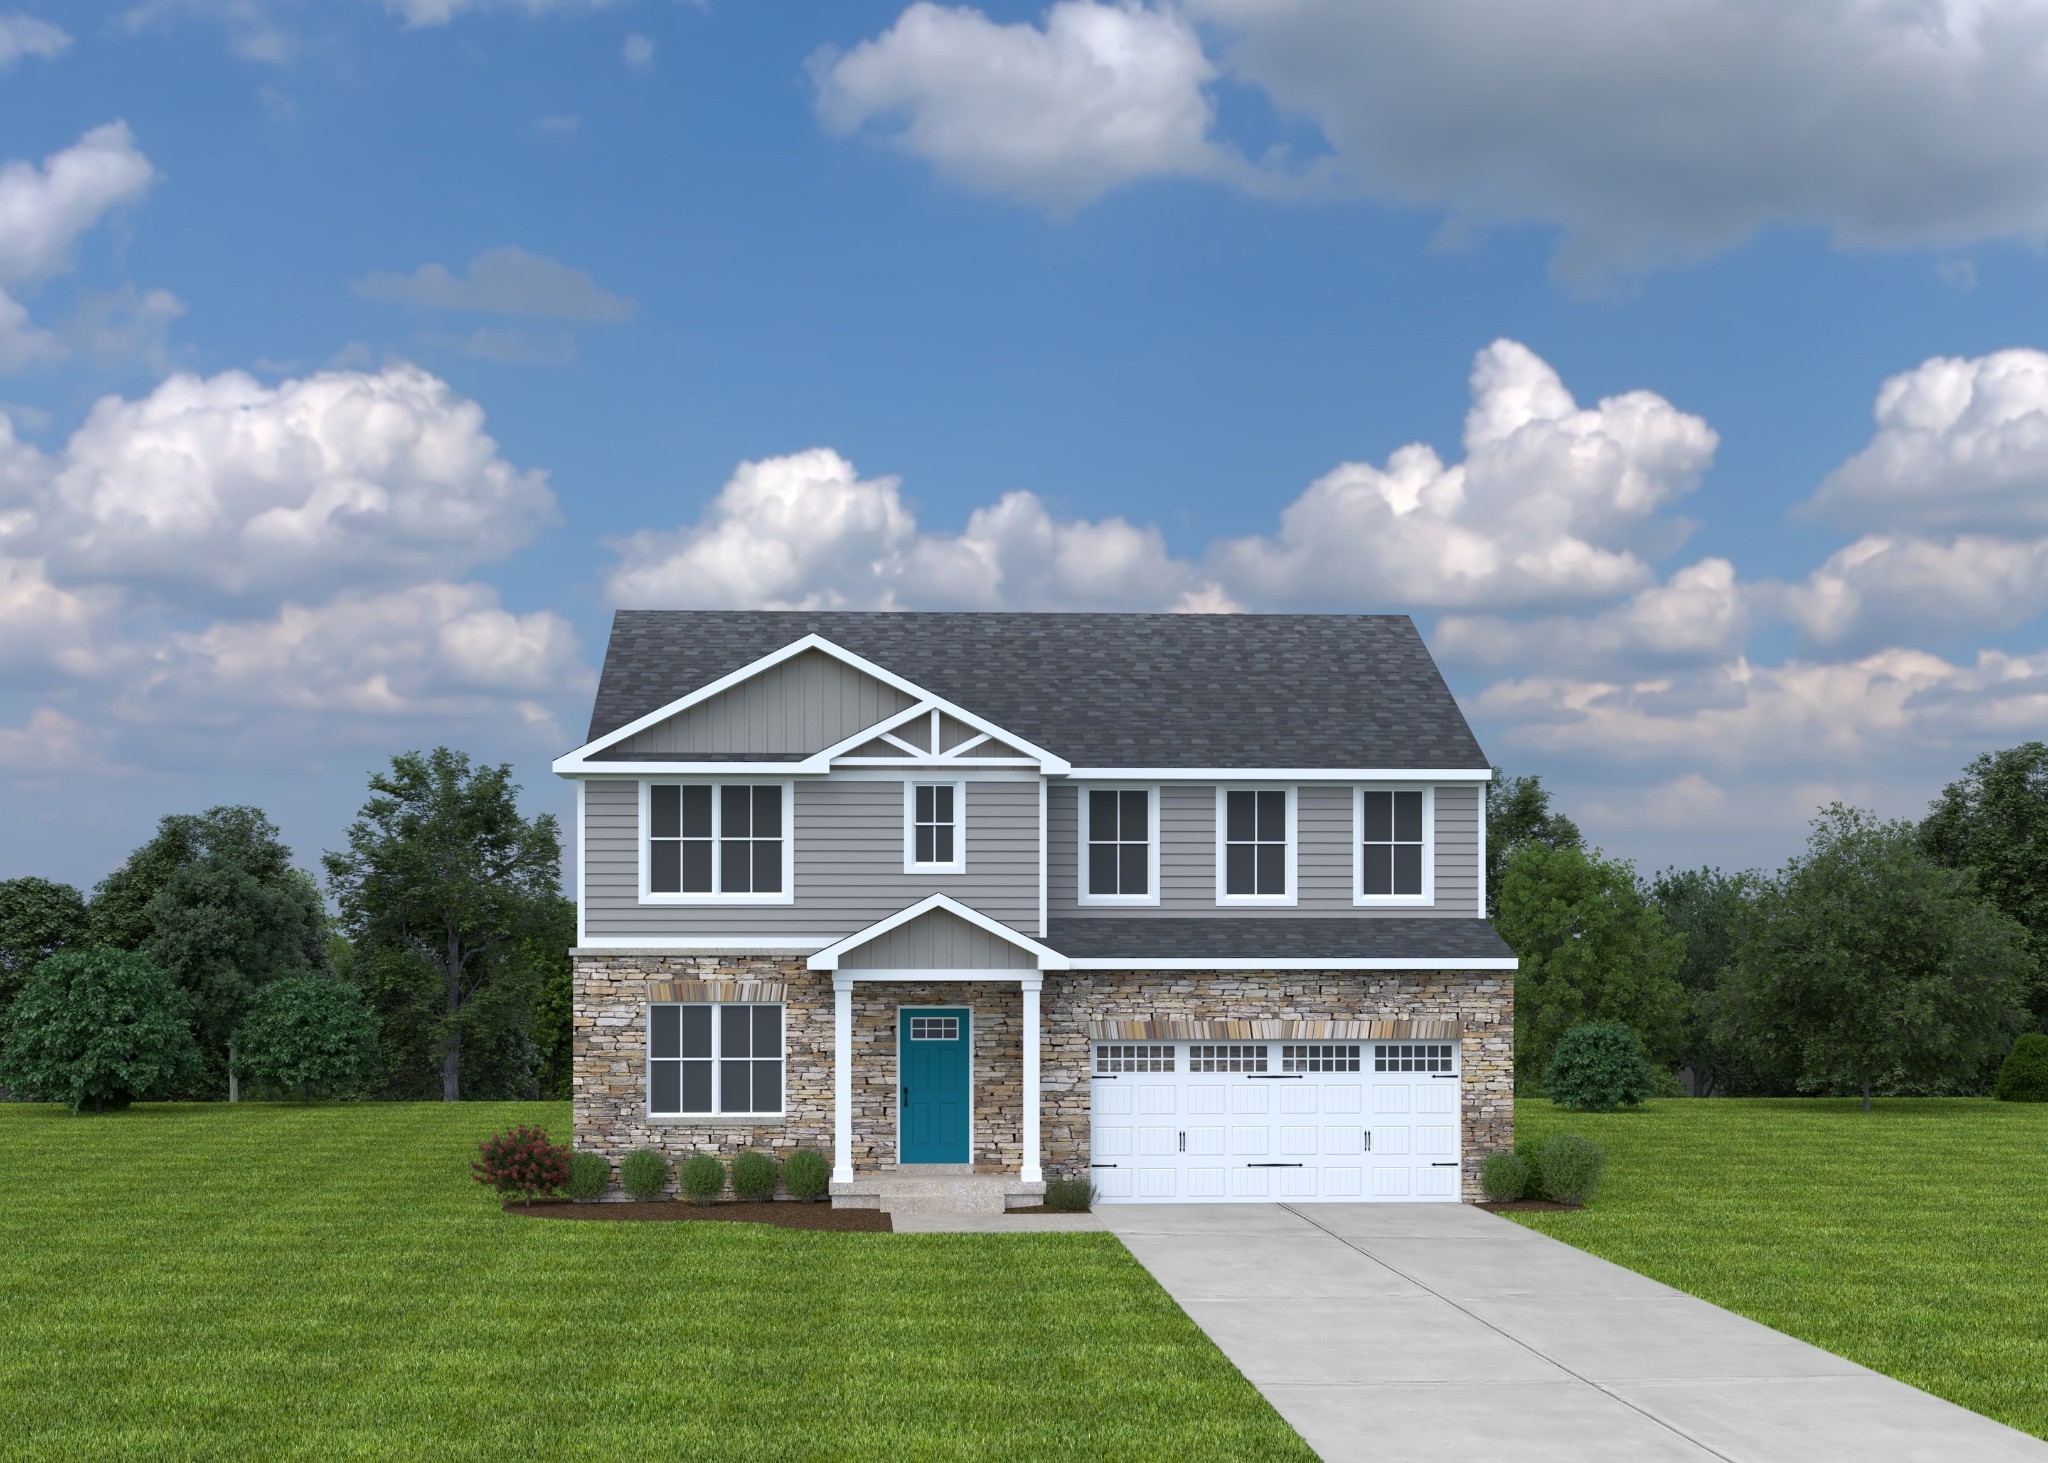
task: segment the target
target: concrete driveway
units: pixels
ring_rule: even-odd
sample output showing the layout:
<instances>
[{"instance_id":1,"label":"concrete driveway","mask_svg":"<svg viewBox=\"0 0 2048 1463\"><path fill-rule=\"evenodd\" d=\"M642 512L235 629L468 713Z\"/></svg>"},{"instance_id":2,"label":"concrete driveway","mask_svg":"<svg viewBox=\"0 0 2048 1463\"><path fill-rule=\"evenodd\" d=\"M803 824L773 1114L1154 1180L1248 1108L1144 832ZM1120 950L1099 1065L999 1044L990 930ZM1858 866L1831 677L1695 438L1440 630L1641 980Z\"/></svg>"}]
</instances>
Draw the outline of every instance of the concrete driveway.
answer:
<instances>
[{"instance_id":1,"label":"concrete driveway","mask_svg":"<svg viewBox=\"0 0 2048 1463\"><path fill-rule=\"evenodd\" d=\"M1722 1459L1729 1463L1956 1463L2048 1463L2048 1444L1469 1205L1098 1206L1097 1214L1323 1459L1393 1460L1495 1457L1587 1463Z\"/></svg>"}]
</instances>

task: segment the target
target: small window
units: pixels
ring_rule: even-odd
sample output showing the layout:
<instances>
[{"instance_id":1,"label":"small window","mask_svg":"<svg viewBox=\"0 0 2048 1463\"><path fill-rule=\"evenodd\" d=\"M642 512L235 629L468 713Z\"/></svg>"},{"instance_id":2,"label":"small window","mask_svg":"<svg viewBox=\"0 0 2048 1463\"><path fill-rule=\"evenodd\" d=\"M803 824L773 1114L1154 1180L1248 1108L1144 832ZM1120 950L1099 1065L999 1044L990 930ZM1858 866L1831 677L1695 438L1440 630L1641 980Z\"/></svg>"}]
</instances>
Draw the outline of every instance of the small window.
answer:
<instances>
[{"instance_id":1,"label":"small window","mask_svg":"<svg viewBox=\"0 0 2048 1463\"><path fill-rule=\"evenodd\" d=\"M1227 790L1224 795L1223 820L1223 893L1230 898L1284 898L1289 894L1288 859L1290 837L1289 796L1285 790Z\"/></svg>"},{"instance_id":2,"label":"small window","mask_svg":"<svg viewBox=\"0 0 2048 1463\"><path fill-rule=\"evenodd\" d=\"M959 783L906 783L906 833L905 872L965 872L964 819L965 784Z\"/></svg>"},{"instance_id":3,"label":"small window","mask_svg":"<svg viewBox=\"0 0 2048 1463\"><path fill-rule=\"evenodd\" d=\"M784 894L787 845L785 822L785 787L780 784L654 784L647 791L647 893L657 895L755 896Z\"/></svg>"},{"instance_id":4,"label":"small window","mask_svg":"<svg viewBox=\"0 0 2048 1463\"><path fill-rule=\"evenodd\" d=\"M1164 1044L1106 1044L1097 1046L1095 1071L1099 1074L1140 1073L1170 1073L1175 1071L1175 1047Z\"/></svg>"},{"instance_id":5,"label":"small window","mask_svg":"<svg viewBox=\"0 0 2048 1463\"><path fill-rule=\"evenodd\" d=\"M783 1007L777 1004L697 1003L665 1003L649 1006L648 1110L652 1114L780 1114L783 1107Z\"/></svg>"},{"instance_id":6,"label":"small window","mask_svg":"<svg viewBox=\"0 0 2048 1463\"><path fill-rule=\"evenodd\" d=\"M910 1019L910 1039L914 1041L958 1041L960 1034L960 1022L958 1016L923 1016L913 1015Z\"/></svg>"},{"instance_id":7,"label":"small window","mask_svg":"<svg viewBox=\"0 0 2048 1463\"><path fill-rule=\"evenodd\" d=\"M1437 1044L1384 1044L1375 1046L1375 1072L1448 1073L1452 1071L1452 1046L1447 1043Z\"/></svg>"},{"instance_id":8,"label":"small window","mask_svg":"<svg viewBox=\"0 0 2048 1463\"><path fill-rule=\"evenodd\" d=\"M1331 1044L1284 1045L1282 1051L1282 1071L1289 1073L1359 1072L1361 1068L1361 1049L1359 1045Z\"/></svg>"},{"instance_id":9,"label":"small window","mask_svg":"<svg viewBox=\"0 0 2048 1463\"><path fill-rule=\"evenodd\" d=\"M1267 1069L1267 1048L1262 1045L1194 1045L1189 1048L1191 1073L1264 1073Z\"/></svg>"},{"instance_id":10,"label":"small window","mask_svg":"<svg viewBox=\"0 0 2048 1463\"><path fill-rule=\"evenodd\" d=\"M1081 793L1082 875L1082 898L1084 902L1151 904L1158 902L1156 886L1156 812L1154 791L1150 789L1114 789L1092 788Z\"/></svg>"},{"instance_id":11,"label":"small window","mask_svg":"<svg viewBox=\"0 0 2048 1463\"><path fill-rule=\"evenodd\" d=\"M1427 894L1428 830L1429 799L1422 789L1367 789L1359 792L1359 897L1363 899L1423 898Z\"/></svg>"}]
</instances>

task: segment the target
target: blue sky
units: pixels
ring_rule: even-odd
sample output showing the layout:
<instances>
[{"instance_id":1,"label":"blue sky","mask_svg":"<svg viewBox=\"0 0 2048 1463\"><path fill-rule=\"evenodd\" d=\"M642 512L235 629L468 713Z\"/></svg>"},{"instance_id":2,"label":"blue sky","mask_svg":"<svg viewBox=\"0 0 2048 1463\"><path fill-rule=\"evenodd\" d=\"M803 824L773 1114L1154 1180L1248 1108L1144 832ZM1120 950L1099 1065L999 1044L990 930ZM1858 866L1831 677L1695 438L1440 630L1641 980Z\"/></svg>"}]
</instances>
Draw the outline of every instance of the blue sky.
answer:
<instances>
[{"instance_id":1,"label":"blue sky","mask_svg":"<svg viewBox=\"0 0 2048 1463\"><path fill-rule=\"evenodd\" d=\"M2037 736L2048 717L2048 11L2036 0L1754 7L1728 0L1392 7L1314 0L1175 0L970 7L742 0L149 0L0 11L0 691L0 871L95 881L167 811L245 800L270 808L306 861L338 841L368 771L395 750L443 741L517 764L534 807L566 808L545 761L578 739L609 612L620 604L1403 610L1417 616L1494 759L1544 776L1604 846L1644 862L1776 863L1826 797L1911 815L1975 752Z\"/></svg>"}]
</instances>

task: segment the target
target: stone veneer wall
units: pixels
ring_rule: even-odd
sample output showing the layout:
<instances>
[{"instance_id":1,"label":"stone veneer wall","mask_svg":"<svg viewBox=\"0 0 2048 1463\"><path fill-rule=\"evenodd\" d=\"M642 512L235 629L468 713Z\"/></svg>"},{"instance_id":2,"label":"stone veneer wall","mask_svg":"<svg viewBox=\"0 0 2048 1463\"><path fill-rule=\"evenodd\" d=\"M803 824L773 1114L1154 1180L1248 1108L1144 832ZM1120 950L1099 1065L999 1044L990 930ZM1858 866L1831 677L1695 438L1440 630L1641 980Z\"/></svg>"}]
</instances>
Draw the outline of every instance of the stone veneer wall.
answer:
<instances>
[{"instance_id":1,"label":"stone veneer wall","mask_svg":"<svg viewBox=\"0 0 2048 1463\"><path fill-rule=\"evenodd\" d=\"M833 993L829 974L809 971L801 959L733 956L636 955L620 952L574 958L574 1051L572 1098L575 1143L617 1159L643 1146L679 1158L700 1150L728 1158L750 1147L784 1151L806 1146L832 1157ZM1512 975L1507 972L1053 972L1045 975L1041 1067L1044 1162L1048 1177L1086 1175L1089 1160L1089 1024L1110 1019L1405 1020L1455 1019L1461 1022L1463 1190L1467 1200L1480 1197L1476 1170L1485 1154L1512 1146ZM786 987L785 1118L771 1125L649 1120L645 1113L646 1006L650 981L778 981ZM1016 1172L1021 1168L1021 994L1015 982L890 982L863 983L855 988L853 1113L854 1168L860 1174L894 1165L896 1153L896 1010L905 1005L968 1006L974 1018L974 1162Z\"/></svg>"},{"instance_id":2,"label":"stone veneer wall","mask_svg":"<svg viewBox=\"0 0 2048 1463\"><path fill-rule=\"evenodd\" d=\"M1044 1165L1048 1178L1086 1174L1090 1148L1089 1029L1091 1022L1152 1016L1174 1019L1307 1020L1457 1020L1461 1022L1463 1194L1469 1202L1484 1197L1478 1182L1478 1165L1490 1152L1513 1147L1512 972L1399 972L1048 972L1045 982L1042 1060Z\"/></svg>"}]
</instances>

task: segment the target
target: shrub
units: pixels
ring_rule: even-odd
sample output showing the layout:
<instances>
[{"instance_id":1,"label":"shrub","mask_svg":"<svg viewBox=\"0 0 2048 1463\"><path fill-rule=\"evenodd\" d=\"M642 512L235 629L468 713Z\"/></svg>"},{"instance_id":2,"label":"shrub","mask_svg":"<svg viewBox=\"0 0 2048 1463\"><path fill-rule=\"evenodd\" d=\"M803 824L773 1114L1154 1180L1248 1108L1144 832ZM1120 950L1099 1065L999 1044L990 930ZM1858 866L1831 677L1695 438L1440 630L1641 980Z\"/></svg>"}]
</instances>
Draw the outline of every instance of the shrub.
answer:
<instances>
[{"instance_id":1,"label":"shrub","mask_svg":"<svg viewBox=\"0 0 2048 1463\"><path fill-rule=\"evenodd\" d=\"M517 1194L529 1205L535 1195L553 1193L566 1185L569 1178L569 1153L551 1143L543 1130L522 1125L512 1131L495 1135L480 1144L480 1159L472 1165L473 1178L503 1194Z\"/></svg>"},{"instance_id":2,"label":"shrub","mask_svg":"<svg viewBox=\"0 0 2048 1463\"><path fill-rule=\"evenodd\" d=\"M778 1184L778 1167L774 1159L766 1153L749 1150L734 1159L731 1169L731 1184L735 1197L743 1201L759 1202L773 1199Z\"/></svg>"},{"instance_id":3,"label":"shrub","mask_svg":"<svg viewBox=\"0 0 2048 1463\"><path fill-rule=\"evenodd\" d=\"M1541 1200L1549 1197L1544 1180L1542 1162L1544 1145L1537 1140L1528 1139L1517 1142L1513 1151L1515 1156L1521 1159L1527 1168L1527 1178L1523 1192L1523 1198L1533 1200Z\"/></svg>"},{"instance_id":4,"label":"shrub","mask_svg":"<svg viewBox=\"0 0 2048 1463\"><path fill-rule=\"evenodd\" d=\"M783 1163L783 1182L786 1193L793 1199L811 1201L825 1197L829 1191L831 1169L829 1163L821 1154L809 1149L797 1149Z\"/></svg>"},{"instance_id":5,"label":"shrub","mask_svg":"<svg viewBox=\"0 0 2048 1463\"><path fill-rule=\"evenodd\" d=\"M171 1094L198 1077L201 1062L189 1023L190 1000L145 954L106 947L61 952L42 960L8 1010L5 1047L0 1052L0 1084L27 1098L65 1102L75 1115L88 1101L98 1111L125 1107L133 1100Z\"/></svg>"},{"instance_id":6,"label":"shrub","mask_svg":"<svg viewBox=\"0 0 2048 1463\"><path fill-rule=\"evenodd\" d=\"M697 1153L684 1160L679 1169L679 1180L682 1193L695 1203L708 1204L720 1197L726 1185L726 1167L716 1157L709 1154Z\"/></svg>"},{"instance_id":7,"label":"shrub","mask_svg":"<svg viewBox=\"0 0 2048 1463\"><path fill-rule=\"evenodd\" d=\"M667 1184L669 1167L666 1157L657 1152L644 1149L630 1153L621 1164L619 1169L621 1185L628 1194L637 1199L658 1199L663 1193Z\"/></svg>"},{"instance_id":8,"label":"shrub","mask_svg":"<svg viewBox=\"0 0 2048 1463\"><path fill-rule=\"evenodd\" d=\"M1097 1197L1096 1188L1084 1178L1067 1178L1048 1181L1044 1196L1044 1204L1047 1209L1066 1212L1088 1212Z\"/></svg>"},{"instance_id":9,"label":"shrub","mask_svg":"<svg viewBox=\"0 0 2048 1463\"><path fill-rule=\"evenodd\" d=\"M371 1083L378 1073L379 1055L376 1018L356 987L325 977L288 977L269 982L255 991L234 1037L236 1069L260 1082L298 1091L306 1103L315 1095L357 1091Z\"/></svg>"},{"instance_id":10,"label":"shrub","mask_svg":"<svg viewBox=\"0 0 2048 1463\"><path fill-rule=\"evenodd\" d=\"M565 1188L572 1198L582 1202L600 1198L608 1187L611 1175L611 1164L601 1153L585 1150L573 1153L569 1161L568 1172Z\"/></svg>"},{"instance_id":11,"label":"shrub","mask_svg":"<svg viewBox=\"0 0 2048 1463\"><path fill-rule=\"evenodd\" d=\"M1621 1106L1638 1106L1655 1094L1655 1073L1642 1050L1639 1038L1631 1028L1619 1022L1596 1022L1572 1026L1560 1040L1543 1079L1546 1094L1555 1103L1574 1111L1610 1112Z\"/></svg>"},{"instance_id":12,"label":"shrub","mask_svg":"<svg viewBox=\"0 0 2048 1463\"><path fill-rule=\"evenodd\" d=\"M1604 1166L1604 1153L1588 1140L1572 1135L1565 1135L1550 1140L1542 1149L1542 1171L1545 1193L1555 1202L1578 1205L1588 1202L1599 1183Z\"/></svg>"},{"instance_id":13,"label":"shrub","mask_svg":"<svg viewBox=\"0 0 2048 1463\"><path fill-rule=\"evenodd\" d=\"M1501 1151L1487 1156L1481 1166L1481 1181L1483 1189L1489 1199L1496 1202L1510 1202L1522 1199L1528 1191L1531 1175L1529 1162L1522 1155L1509 1151Z\"/></svg>"},{"instance_id":14,"label":"shrub","mask_svg":"<svg viewBox=\"0 0 2048 1463\"><path fill-rule=\"evenodd\" d=\"M2001 1066L1995 1088L1995 1095L2000 1100L2026 1102L2048 1102L2048 1035L2029 1033L2019 1037Z\"/></svg>"}]
</instances>

